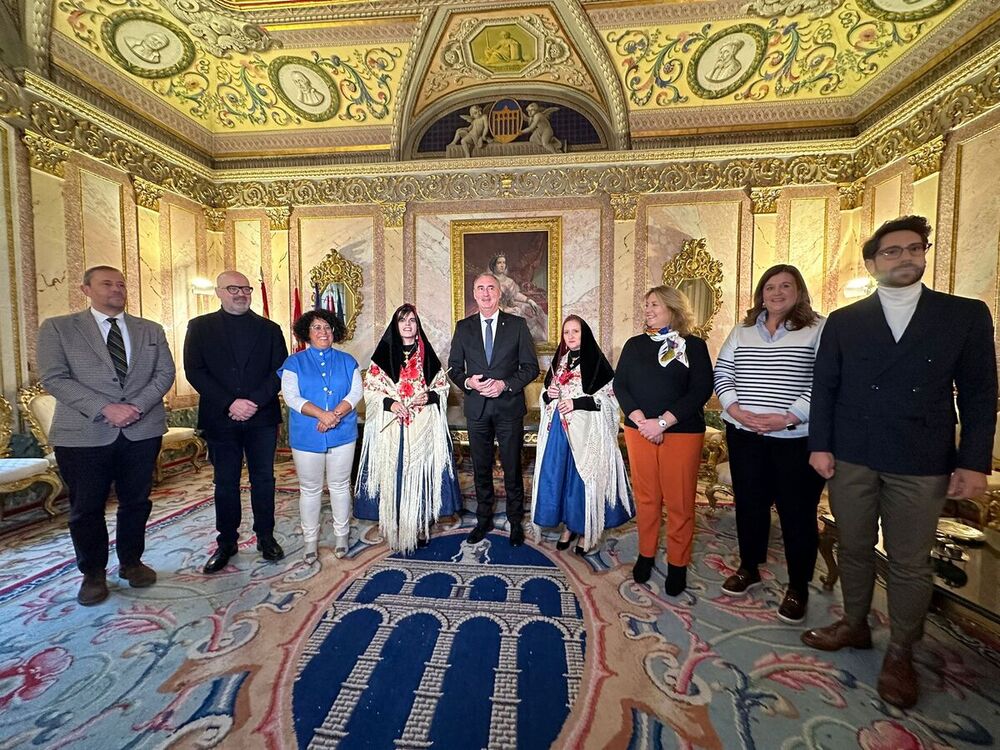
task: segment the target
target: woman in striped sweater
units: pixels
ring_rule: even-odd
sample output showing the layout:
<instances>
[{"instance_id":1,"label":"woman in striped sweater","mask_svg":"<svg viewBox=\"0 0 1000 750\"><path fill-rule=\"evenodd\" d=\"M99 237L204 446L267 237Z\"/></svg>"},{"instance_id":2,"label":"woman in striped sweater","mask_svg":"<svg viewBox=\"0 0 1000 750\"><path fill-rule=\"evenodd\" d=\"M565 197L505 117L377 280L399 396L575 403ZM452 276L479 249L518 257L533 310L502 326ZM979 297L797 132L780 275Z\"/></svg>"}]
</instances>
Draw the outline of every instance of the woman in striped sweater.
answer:
<instances>
[{"instance_id":1,"label":"woman in striped sweater","mask_svg":"<svg viewBox=\"0 0 1000 750\"><path fill-rule=\"evenodd\" d=\"M742 596L762 582L757 566L766 563L772 503L776 506L783 534L789 582L777 616L791 625L804 620L808 598L808 584L814 573L818 544L816 512L824 481L809 465L808 425L813 366L825 319L813 311L802 275L795 266L780 264L767 269L755 288L752 308L726 339L717 359L714 382L723 410L735 501L740 558L739 569L724 582L722 591L731 596Z\"/></svg>"}]
</instances>

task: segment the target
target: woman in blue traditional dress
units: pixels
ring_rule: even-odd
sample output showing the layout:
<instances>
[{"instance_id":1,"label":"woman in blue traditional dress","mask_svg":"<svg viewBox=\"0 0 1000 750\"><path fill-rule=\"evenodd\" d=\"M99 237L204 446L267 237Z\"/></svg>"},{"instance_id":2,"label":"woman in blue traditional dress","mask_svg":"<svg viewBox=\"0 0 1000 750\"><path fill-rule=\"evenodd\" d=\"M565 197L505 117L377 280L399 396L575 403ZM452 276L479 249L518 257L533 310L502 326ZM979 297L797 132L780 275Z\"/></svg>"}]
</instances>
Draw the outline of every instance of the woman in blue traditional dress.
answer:
<instances>
[{"instance_id":1,"label":"woman in blue traditional dress","mask_svg":"<svg viewBox=\"0 0 1000 750\"><path fill-rule=\"evenodd\" d=\"M364 381L366 418L355 500L355 516L379 522L380 530L391 549L408 552L427 544L431 528L439 517L457 514L461 501L446 413L449 384L446 373L422 329L415 307L407 303L398 308L375 351Z\"/></svg>"},{"instance_id":2,"label":"woman in blue traditional dress","mask_svg":"<svg viewBox=\"0 0 1000 750\"><path fill-rule=\"evenodd\" d=\"M565 529L556 547L562 551L579 538L576 551L581 554L589 552L599 543L605 529L621 526L634 516L632 497L618 440L619 406L612 389L613 369L599 347L590 328L582 318L570 314L563 323L561 342L547 372L539 406L541 412L532 495L533 521L536 528L564 525Z\"/></svg>"}]
</instances>

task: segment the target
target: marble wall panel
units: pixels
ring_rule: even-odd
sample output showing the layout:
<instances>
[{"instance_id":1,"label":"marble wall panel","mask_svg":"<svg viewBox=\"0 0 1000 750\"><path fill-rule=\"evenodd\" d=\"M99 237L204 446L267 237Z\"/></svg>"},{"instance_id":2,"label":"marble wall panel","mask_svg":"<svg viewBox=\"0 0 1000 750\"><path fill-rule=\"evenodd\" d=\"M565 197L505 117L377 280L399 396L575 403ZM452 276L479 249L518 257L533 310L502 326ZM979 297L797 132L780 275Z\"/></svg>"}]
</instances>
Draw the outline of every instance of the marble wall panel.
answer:
<instances>
[{"instance_id":1,"label":"marble wall panel","mask_svg":"<svg viewBox=\"0 0 1000 750\"><path fill-rule=\"evenodd\" d=\"M160 242L160 216L159 212L139 207L137 220L139 255L139 314L149 319L163 323L165 319L165 313L162 289L162 258Z\"/></svg>"},{"instance_id":2,"label":"marble wall panel","mask_svg":"<svg viewBox=\"0 0 1000 750\"><path fill-rule=\"evenodd\" d=\"M182 360L183 343L188 321L200 313L197 296L193 293L191 282L199 273L197 266L197 243L195 214L190 211L175 205L170 205L168 211L170 252L172 319L167 334L171 349L178 363ZM186 379L182 367L177 367L176 392L179 397L191 396L195 392Z\"/></svg>"},{"instance_id":3,"label":"marble wall panel","mask_svg":"<svg viewBox=\"0 0 1000 750\"><path fill-rule=\"evenodd\" d=\"M50 317L66 314L70 311L69 300L69 288L79 284L79 279L68 279L67 270L68 266L64 216L63 179L35 170L31 170L32 205L34 232L36 287L38 319L39 323Z\"/></svg>"},{"instance_id":4,"label":"marble wall panel","mask_svg":"<svg viewBox=\"0 0 1000 750\"><path fill-rule=\"evenodd\" d=\"M710 199L697 202L647 206L647 239L645 288L662 283L662 269L682 248L684 242L689 239L706 238L708 252L723 264L723 294L722 305L708 338L709 348L713 355L717 353L738 315L737 302L738 297L741 206L741 200L715 202Z\"/></svg>"},{"instance_id":5,"label":"marble wall panel","mask_svg":"<svg viewBox=\"0 0 1000 750\"><path fill-rule=\"evenodd\" d=\"M847 283L855 279L870 279L861 257L861 247L866 235L861 231L866 221L861 208L840 212L840 238L835 249L835 256L831 261L831 267L836 268L839 282L836 290L835 303L831 309L836 309L857 300L857 297L847 297L846 292Z\"/></svg>"},{"instance_id":6,"label":"marble wall panel","mask_svg":"<svg viewBox=\"0 0 1000 750\"><path fill-rule=\"evenodd\" d=\"M789 263L796 266L802 274L816 309L822 309L823 290L826 266L828 239L827 222L827 201L821 198L799 199L790 199Z\"/></svg>"},{"instance_id":7,"label":"marble wall panel","mask_svg":"<svg viewBox=\"0 0 1000 750\"><path fill-rule=\"evenodd\" d=\"M405 301L403 280L404 274L403 247L403 229L399 227L384 227L383 232L383 252L385 291L385 316L386 320L397 307Z\"/></svg>"},{"instance_id":8,"label":"marble wall panel","mask_svg":"<svg viewBox=\"0 0 1000 750\"><path fill-rule=\"evenodd\" d=\"M556 313L559 322L569 314L576 314L587 320L596 338L601 339L599 311L601 290L600 239L602 235L601 209L594 208L574 210L544 210L501 213L481 213L417 214L415 221L415 246L418 250L415 286L417 306L421 314L421 321L439 356L446 359L455 322L452 306L451 222L461 220L520 219L560 216L562 221L561 282L561 310ZM549 357L541 357L540 362L546 367Z\"/></svg>"},{"instance_id":9,"label":"marble wall panel","mask_svg":"<svg viewBox=\"0 0 1000 750\"><path fill-rule=\"evenodd\" d=\"M288 242L289 232L285 230L271 231L271 247L270 262L266 264L264 270L267 286L270 314L270 318L281 326L285 334L286 344L291 345L292 336L291 331L292 322L291 317L291 309L289 301L290 276Z\"/></svg>"},{"instance_id":10,"label":"marble wall panel","mask_svg":"<svg viewBox=\"0 0 1000 750\"><path fill-rule=\"evenodd\" d=\"M953 256L954 293L983 300L990 306L996 316L998 238L1000 238L1000 192L996 188L996 176L1000 168L1000 125L973 137L960 144L958 184L958 197L955 209Z\"/></svg>"},{"instance_id":11,"label":"marble wall panel","mask_svg":"<svg viewBox=\"0 0 1000 750\"><path fill-rule=\"evenodd\" d=\"M612 305L612 351L606 353L612 362L616 362L625 340L635 333L635 279L636 225L635 221L614 221L614 250L613 265L614 281Z\"/></svg>"},{"instance_id":12,"label":"marble wall panel","mask_svg":"<svg viewBox=\"0 0 1000 750\"><path fill-rule=\"evenodd\" d=\"M936 172L913 185L913 198L912 209L913 213L927 217L932 227L931 240L933 244L927 254L927 268L923 280L925 284L933 288L938 288L938 280L935 275L937 235L936 235L939 187L940 183L940 173Z\"/></svg>"},{"instance_id":13,"label":"marble wall panel","mask_svg":"<svg viewBox=\"0 0 1000 750\"><path fill-rule=\"evenodd\" d=\"M313 292L310 281L310 273L326 256L334 246L342 256L361 267L363 281L362 290L363 300L353 339L342 344L341 348L350 353L357 359L362 368L367 367L376 342L381 336L382 330L375 331L374 318L374 288L373 265L374 243L374 217L370 215L354 216L304 217L298 220L298 245L300 256L301 278L292 282L298 284L301 293L303 310L309 309L313 303Z\"/></svg>"},{"instance_id":14,"label":"marble wall panel","mask_svg":"<svg viewBox=\"0 0 1000 750\"><path fill-rule=\"evenodd\" d=\"M780 262L777 241L778 219L777 214L754 214L753 221L752 284L758 279L766 269Z\"/></svg>"},{"instance_id":15,"label":"marble wall panel","mask_svg":"<svg viewBox=\"0 0 1000 750\"><path fill-rule=\"evenodd\" d=\"M236 220L234 224L234 233L236 268L247 276L255 290L251 298L251 309L261 315L263 311L261 296L259 292L259 272L263 265L262 260L262 221L258 219Z\"/></svg>"},{"instance_id":16,"label":"marble wall panel","mask_svg":"<svg viewBox=\"0 0 1000 750\"><path fill-rule=\"evenodd\" d=\"M872 231L886 221L899 217L901 213L903 178L897 169L895 173L881 181L873 181L872 225L869 229Z\"/></svg>"},{"instance_id":17,"label":"marble wall panel","mask_svg":"<svg viewBox=\"0 0 1000 750\"><path fill-rule=\"evenodd\" d=\"M4 248L0 256L0 358L0 392L13 403L18 388L21 384L20 370L21 360L19 335L20 313L18 302L17 271L15 235L13 164L10 145L14 133L4 124L0 129L0 239L0 247Z\"/></svg>"},{"instance_id":18,"label":"marble wall panel","mask_svg":"<svg viewBox=\"0 0 1000 750\"><path fill-rule=\"evenodd\" d=\"M84 263L85 268L97 265L109 265L116 268L125 269L123 221L122 208L122 189L121 184L81 168L80 173L80 193Z\"/></svg>"}]
</instances>

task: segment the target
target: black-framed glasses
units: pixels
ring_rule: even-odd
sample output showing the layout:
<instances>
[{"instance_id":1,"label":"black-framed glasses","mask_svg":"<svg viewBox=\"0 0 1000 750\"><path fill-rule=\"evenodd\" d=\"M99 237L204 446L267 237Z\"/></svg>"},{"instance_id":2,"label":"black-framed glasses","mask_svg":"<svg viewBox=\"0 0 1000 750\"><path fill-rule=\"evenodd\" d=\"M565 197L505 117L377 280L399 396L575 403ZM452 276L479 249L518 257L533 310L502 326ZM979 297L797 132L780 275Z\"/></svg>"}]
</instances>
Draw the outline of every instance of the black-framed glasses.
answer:
<instances>
[{"instance_id":1,"label":"black-framed glasses","mask_svg":"<svg viewBox=\"0 0 1000 750\"><path fill-rule=\"evenodd\" d=\"M234 295L240 292L249 296L253 291L255 287L249 286L227 285L229 286L224 287L227 292Z\"/></svg>"},{"instance_id":2,"label":"black-framed glasses","mask_svg":"<svg viewBox=\"0 0 1000 750\"><path fill-rule=\"evenodd\" d=\"M911 257L918 257L924 255L931 248L932 243L913 243L904 247L902 246L892 246L884 248L878 250L876 254L884 258L892 260L900 258L904 251Z\"/></svg>"}]
</instances>

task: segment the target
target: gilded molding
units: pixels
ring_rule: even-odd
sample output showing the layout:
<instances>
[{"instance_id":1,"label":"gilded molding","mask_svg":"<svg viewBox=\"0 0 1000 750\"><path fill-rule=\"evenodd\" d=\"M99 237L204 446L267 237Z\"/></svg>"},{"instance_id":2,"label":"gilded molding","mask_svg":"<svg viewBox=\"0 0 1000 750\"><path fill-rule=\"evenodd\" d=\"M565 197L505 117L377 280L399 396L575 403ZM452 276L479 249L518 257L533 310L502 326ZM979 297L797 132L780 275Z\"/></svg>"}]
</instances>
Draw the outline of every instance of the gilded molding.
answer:
<instances>
[{"instance_id":1,"label":"gilded molding","mask_svg":"<svg viewBox=\"0 0 1000 750\"><path fill-rule=\"evenodd\" d=\"M65 163L71 153L70 149L61 146L48 138L29 132L24 132L23 140L29 152L31 167L61 178L65 177Z\"/></svg>"},{"instance_id":2,"label":"gilded molding","mask_svg":"<svg viewBox=\"0 0 1000 750\"><path fill-rule=\"evenodd\" d=\"M702 338L707 338L713 327L715 317L721 308L723 296L723 276L722 263L707 252L707 238L685 240L681 250L673 258L664 264L661 278L664 285L683 290L684 281L696 284L700 280L706 284L712 295L712 307L700 324L692 328L692 333Z\"/></svg>"},{"instance_id":3,"label":"gilded molding","mask_svg":"<svg viewBox=\"0 0 1000 750\"><path fill-rule=\"evenodd\" d=\"M141 207L153 210L158 212L160 209L160 201L164 192L162 188L150 182L139 177L133 177L132 180L136 204Z\"/></svg>"},{"instance_id":4,"label":"gilded molding","mask_svg":"<svg viewBox=\"0 0 1000 750\"><path fill-rule=\"evenodd\" d=\"M269 228L273 231L287 231L289 227L291 207L287 205L283 206L269 206L264 208L264 210L269 222Z\"/></svg>"},{"instance_id":5,"label":"gilded molding","mask_svg":"<svg viewBox=\"0 0 1000 750\"><path fill-rule=\"evenodd\" d=\"M21 87L15 81L5 75L4 69L0 66L0 118L12 120L17 120L25 118L23 94Z\"/></svg>"},{"instance_id":6,"label":"gilded molding","mask_svg":"<svg viewBox=\"0 0 1000 750\"><path fill-rule=\"evenodd\" d=\"M204 207L205 224L207 231L222 232L225 226L226 210L223 208Z\"/></svg>"},{"instance_id":7,"label":"gilded molding","mask_svg":"<svg viewBox=\"0 0 1000 750\"><path fill-rule=\"evenodd\" d=\"M946 145L944 136L938 136L917 149L907 156L907 160L912 168L914 181L919 181L941 170L942 157Z\"/></svg>"},{"instance_id":8,"label":"gilded molding","mask_svg":"<svg viewBox=\"0 0 1000 750\"><path fill-rule=\"evenodd\" d=\"M614 193L610 195L610 201L614 214L615 221L635 221L637 212L638 196L633 193Z\"/></svg>"},{"instance_id":9,"label":"gilded molding","mask_svg":"<svg viewBox=\"0 0 1000 750\"><path fill-rule=\"evenodd\" d=\"M405 202L388 202L379 204L382 216L384 226L389 227L398 228L403 226L407 205Z\"/></svg>"},{"instance_id":10,"label":"gilded molding","mask_svg":"<svg viewBox=\"0 0 1000 750\"><path fill-rule=\"evenodd\" d=\"M838 185L838 191L840 207L842 211L852 210L860 207L863 203L866 185L866 178L861 178L853 182L847 183L842 183Z\"/></svg>"},{"instance_id":11,"label":"gilded molding","mask_svg":"<svg viewBox=\"0 0 1000 750\"><path fill-rule=\"evenodd\" d=\"M756 187L751 189L750 194L753 214L773 214L777 213L777 202L781 193L781 187L774 187L758 188Z\"/></svg>"}]
</instances>

